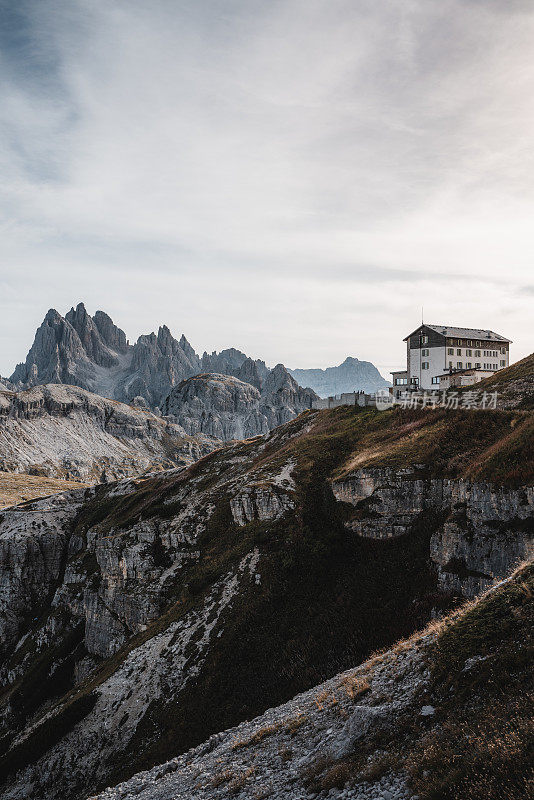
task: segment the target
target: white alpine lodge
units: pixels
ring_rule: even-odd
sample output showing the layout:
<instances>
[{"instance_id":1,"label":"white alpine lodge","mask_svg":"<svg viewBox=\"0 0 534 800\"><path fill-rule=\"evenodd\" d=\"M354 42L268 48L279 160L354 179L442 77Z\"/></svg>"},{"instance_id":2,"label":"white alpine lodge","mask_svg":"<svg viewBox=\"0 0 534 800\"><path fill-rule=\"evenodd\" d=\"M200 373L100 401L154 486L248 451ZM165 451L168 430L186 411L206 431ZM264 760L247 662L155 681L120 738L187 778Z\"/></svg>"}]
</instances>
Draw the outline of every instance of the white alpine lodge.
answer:
<instances>
[{"instance_id":1,"label":"white alpine lodge","mask_svg":"<svg viewBox=\"0 0 534 800\"><path fill-rule=\"evenodd\" d=\"M404 339L407 347L407 370L392 372L393 385L390 391L397 398L408 391L437 391L472 385L509 365L509 350L510 340L490 330L422 324Z\"/></svg>"},{"instance_id":2,"label":"white alpine lodge","mask_svg":"<svg viewBox=\"0 0 534 800\"><path fill-rule=\"evenodd\" d=\"M446 391L475 384L509 365L509 350L510 340L490 330L423 324L405 338L407 353L406 370L392 372L392 385L389 390L396 400L406 399L409 393ZM373 406L377 404L377 395L356 391L313 401L312 408L323 409L346 405Z\"/></svg>"}]
</instances>

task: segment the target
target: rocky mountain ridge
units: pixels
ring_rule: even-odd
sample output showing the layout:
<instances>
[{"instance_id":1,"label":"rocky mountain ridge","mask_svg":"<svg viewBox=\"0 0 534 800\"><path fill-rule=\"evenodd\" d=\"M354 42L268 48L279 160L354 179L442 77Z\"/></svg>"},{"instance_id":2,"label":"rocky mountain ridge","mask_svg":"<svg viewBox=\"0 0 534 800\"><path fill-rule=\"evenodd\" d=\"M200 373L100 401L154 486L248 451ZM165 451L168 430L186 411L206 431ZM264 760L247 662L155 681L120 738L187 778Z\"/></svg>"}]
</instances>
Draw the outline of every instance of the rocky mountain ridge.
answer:
<instances>
[{"instance_id":1,"label":"rocky mountain ridge","mask_svg":"<svg viewBox=\"0 0 534 800\"><path fill-rule=\"evenodd\" d=\"M305 414L262 437L227 445L183 470L62 495L10 509L0 516L2 657L0 676L3 685L1 723L4 772L11 775L2 792L4 800L34 796L49 800L81 797L160 763L366 659L371 652L413 632L460 597L470 597L513 568L518 558L528 557L532 547L532 415L524 412L393 410L346 408ZM225 739L214 737L207 746L210 751ZM512 474L509 463L522 465Z\"/></svg>"},{"instance_id":2,"label":"rocky mountain ridge","mask_svg":"<svg viewBox=\"0 0 534 800\"><path fill-rule=\"evenodd\" d=\"M376 367L370 362L351 357L347 357L340 365L323 369L289 369L290 374L300 385L310 387L322 398L339 394L360 391L368 393L373 393L380 389L387 388L391 384L384 379Z\"/></svg>"},{"instance_id":3,"label":"rocky mountain ridge","mask_svg":"<svg viewBox=\"0 0 534 800\"><path fill-rule=\"evenodd\" d=\"M153 410L160 407L172 389L185 379L201 373L215 373L233 376L261 390L271 371L261 359L253 360L237 349L233 348L198 356L183 334L179 340L175 339L166 324L159 328L158 332L140 336L135 344L130 344L122 330L116 326L108 315L98 310L92 318L81 302L63 317L54 309L49 310L37 332L32 346L24 363L18 364L6 387L12 389L20 390L47 383L62 383L79 386L100 395L128 403L135 397L142 397L147 406ZM365 365L362 388L374 388L379 373L366 362L353 361L353 374L356 366ZM386 385L382 378L381 386Z\"/></svg>"},{"instance_id":4,"label":"rocky mountain ridge","mask_svg":"<svg viewBox=\"0 0 534 800\"><path fill-rule=\"evenodd\" d=\"M104 398L73 386L51 384L20 392L0 392L0 471L22 473L89 482L116 479L149 471L189 465L218 445L218 442L205 435L190 436L176 424L155 416L146 409L138 408Z\"/></svg>"},{"instance_id":5,"label":"rocky mountain ridge","mask_svg":"<svg viewBox=\"0 0 534 800\"><path fill-rule=\"evenodd\" d=\"M310 409L317 396L313 391L301 388L280 363L269 372L264 380L252 382L255 376L248 374L249 382L245 382L236 377L214 373L202 374L187 379L172 390L162 406L163 414L177 422L188 434L203 433L225 440L242 439L265 434L271 430L291 420L304 410ZM254 361L247 360L240 371L249 373L249 366L256 372Z\"/></svg>"}]
</instances>

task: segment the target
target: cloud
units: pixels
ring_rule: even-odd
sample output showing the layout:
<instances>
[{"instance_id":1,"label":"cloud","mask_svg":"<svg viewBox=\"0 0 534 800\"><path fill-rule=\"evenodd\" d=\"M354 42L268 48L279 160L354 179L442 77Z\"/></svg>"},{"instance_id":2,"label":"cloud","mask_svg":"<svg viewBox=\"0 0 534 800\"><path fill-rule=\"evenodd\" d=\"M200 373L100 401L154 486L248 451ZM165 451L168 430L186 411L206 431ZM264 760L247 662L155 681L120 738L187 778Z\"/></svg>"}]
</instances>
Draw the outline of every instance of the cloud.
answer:
<instances>
[{"instance_id":1,"label":"cloud","mask_svg":"<svg viewBox=\"0 0 534 800\"><path fill-rule=\"evenodd\" d=\"M233 344L273 362L283 360L294 366L327 366L350 354L387 364L403 359L402 339L424 304L434 321L499 328L527 352L531 309L516 289L527 282L534 253L532 156L534 67L530 57L534 36L534 13L523 3L407 0L403 3L344 0L209 0L205 2L47 0L19 3L4 26L1 68L6 78L0 99L1 230L0 297L1 374L23 356L35 324L50 304L63 311L78 299L109 311L132 337L165 321L200 348L212 349Z\"/></svg>"}]
</instances>

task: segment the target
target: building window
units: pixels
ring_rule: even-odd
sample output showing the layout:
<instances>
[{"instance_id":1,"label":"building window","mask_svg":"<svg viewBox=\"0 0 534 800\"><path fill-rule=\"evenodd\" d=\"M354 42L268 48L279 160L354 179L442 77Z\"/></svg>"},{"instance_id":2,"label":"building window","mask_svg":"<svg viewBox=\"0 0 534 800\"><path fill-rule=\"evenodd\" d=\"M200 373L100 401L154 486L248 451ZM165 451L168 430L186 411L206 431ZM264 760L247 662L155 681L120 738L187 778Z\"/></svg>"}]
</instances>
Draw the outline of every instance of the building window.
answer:
<instances>
[{"instance_id":1,"label":"building window","mask_svg":"<svg viewBox=\"0 0 534 800\"><path fill-rule=\"evenodd\" d=\"M449 361L449 368L452 369L453 365L452 361Z\"/></svg>"},{"instance_id":2,"label":"building window","mask_svg":"<svg viewBox=\"0 0 534 800\"><path fill-rule=\"evenodd\" d=\"M454 355L454 348L448 348L448 355Z\"/></svg>"},{"instance_id":3,"label":"building window","mask_svg":"<svg viewBox=\"0 0 534 800\"><path fill-rule=\"evenodd\" d=\"M428 335L421 335L420 338L420 344L423 345L428 343Z\"/></svg>"},{"instance_id":4,"label":"building window","mask_svg":"<svg viewBox=\"0 0 534 800\"><path fill-rule=\"evenodd\" d=\"M481 355L481 351L479 350L475 350L475 354L474 352L475 357L480 357Z\"/></svg>"},{"instance_id":5,"label":"building window","mask_svg":"<svg viewBox=\"0 0 534 800\"><path fill-rule=\"evenodd\" d=\"M481 368L481 364L479 363L475 363L475 369L479 369Z\"/></svg>"},{"instance_id":6,"label":"building window","mask_svg":"<svg viewBox=\"0 0 534 800\"><path fill-rule=\"evenodd\" d=\"M411 377L410 382L412 384L417 385L419 381L420 380L416 377Z\"/></svg>"},{"instance_id":7,"label":"building window","mask_svg":"<svg viewBox=\"0 0 534 800\"><path fill-rule=\"evenodd\" d=\"M459 347L459 349L457 349L457 355L461 356L462 355L462 351Z\"/></svg>"},{"instance_id":8,"label":"building window","mask_svg":"<svg viewBox=\"0 0 534 800\"><path fill-rule=\"evenodd\" d=\"M432 384L439 384L440 382L440 377L438 376L433 376L431 380Z\"/></svg>"},{"instance_id":9,"label":"building window","mask_svg":"<svg viewBox=\"0 0 534 800\"><path fill-rule=\"evenodd\" d=\"M424 370L428 370L429 368L429 362L422 362L421 367Z\"/></svg>"},{"instance_id":10,"label":"building window","mask_svg":"<svg viewBox=\"0 0 534 800\"><path fill-rule=\"evenodd\" d=\"M467 362L466 364L466 368L469 369L473 366L472 365L471 362Z\"/></svg>"},{"instance_id":11,"label":"building window","mask_svg":"<svg viewBox=\"0 0 534 800\"><path fill-rule=\"evenodd\" d=\"M472 356L472 351L473 350L470 349L466 350L466 356Z\"/></svg>"},{"instance_id":12,"label":"building window","mask_svg":"<svg viewBox=\"0 0 534 800\"><path fill-rule=\"evenodd\" d=\"M463 366L462 362L457 362L457 366L456 364L457 369L462 369L463 367Z\"/></svg>"},{"instance_id":13,"label":"building window","mask_svg":"<svg viewBox=\"0 0 534 800\"><path fill-rule=\"evenodd\" d=\"M505 360L500 360L500 365L501 367L505 367L506 364Z\"/></svg>"},{"instance_id":14,"label":"building window","mask_svg":"<svg viewBox=\"0 0 534 800\"><path fill-rule=\"evenodd\" d=\"M423 356L429 356L429 349L422 349L421 354Z\"/></svg>"}]
</instances>

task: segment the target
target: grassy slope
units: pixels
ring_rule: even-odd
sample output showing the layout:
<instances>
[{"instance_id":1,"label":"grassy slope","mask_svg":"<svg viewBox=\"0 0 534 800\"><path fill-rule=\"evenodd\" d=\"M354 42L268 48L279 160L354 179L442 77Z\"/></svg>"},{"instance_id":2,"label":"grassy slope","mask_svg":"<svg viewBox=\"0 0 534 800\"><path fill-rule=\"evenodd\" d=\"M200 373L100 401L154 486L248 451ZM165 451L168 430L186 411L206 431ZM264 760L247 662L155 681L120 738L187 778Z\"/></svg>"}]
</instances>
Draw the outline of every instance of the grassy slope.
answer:
<instances>
[{"instance_id":1,"label":"grassy slope","mask_svg":"<svg viewBox=\"0 0 534 800\"><path fill-rule=\"evenodd\" d=\"M527 411L534 411L534 353L506 368L483 380L474 387L477 391L498 392L499 404L511 407Z\"/></svg>"},{"instance_id":2,"label":"grassy slope","mask_svg":"<svg viewBox=\"0 0 534 800\"><path fill-rule=\"evenodd\" d=\"M531 378L534 374L534 353L533 353L504 369L497 372L492 376L487 378L480 382L477 386L483 389L492 387L496 388L501 387L514 381L526 378Z\"/></svg>"},{"instance_id":3,"label":"grassy slope","mask_svg":"<svg viewBox=\"0 0 534 800\"><path fill-rule=\"evenodd\" d=\"M104 665L98 675L67 696L66 722L72 707L82 708L96 686L112 672L131 647L155 634L201 601L207 589L255 545L261 549L261 584L239 595L223 621L224 635L214 640L205 668L179 697L154 702L125 758L109 766L108 784L163 761L243 719L251 717L367 657L369 653L413 632L428 620L431 608L448 599L436 595L434 577L428 563L428 540L439 519L430 514L409 537L379 541L357 539L343 528L343 505L335 502L328 482L351 467L355 454L368 453L363 464L425 464L431 474L492 478L508 484L510 465L533 439L530 415L508 412L441 412L396 410L382 413L369 409L341 408L316 414L306 414L283 429L298 432L309 421L311 430L288 440L274 434L265 450L250 462L255 476L272 473L292 457L296 462L298 513L282 521L237 527L230 517L229 498L223 490L217 499L217 509L199 543L201 562L183 570L178 582L169 589L169 607L164 614ZM172 515L177 510L162 503L184 479L199 477L206 487L228 467L223 449L207 456L183 473L167 473L141 482L134 495L109 500L104 488L78 518L81 531L98 524L102 532L138 519ZM532 479L532 465L526 458L510 482L523 483ZM243 455L254 454L254 441L238 445ZM30 741L21 757L32 757Z\"/></svg>"},{"instance_id":4,"label":"grassy slope","mask_svg":"<svg viewBox=\"0 0 534 800\"><path fill-rule=\"evenodd\" d=\"M534 652L534 566L532 562L518 570L510 580L444 622L430 654L434 693L438 701L438 726L418 741L408 760L414 789L422 800L524 800L534 788L534 725L532 721L534 690L532 667ZM470 669L464 669L467 659L478 659Z\"/></svg>"},{"instance_id":5,"label":"grassy slope","mask_svg":"<svg viewBox=\"0 0 534 800\"><path fill-rule=\"evenodd\" d=\"M236 542L259 545L263 555L261 566L262 591L240 596L231 619L225 622L225 636L217 642L198 681L178 702L163 709L156 704L151 718L158 721L154 727L149 719L141 726L135 745L144 755L136 758L135 769L151 766L206 738L211 732L227 728L364 659L372 650L385 646L421 625L433 603L439 602L427 560L429 536L440 520L429 515L421 529L410 536L388 541L359 540L347 534L342 525L342 508L334 502L327 483L349 462L352 454L377 445L384 453L382 464L425 463L432 473L457 477L475 474L482 479L491 475L486 459L512 450L509 440L522 442L524 435L532 437L532 427L523 428L531 419L526 415L503 412L450 412L400 411L381 413L368 409L340 408L318 414L312 430L281 445L275 441L252 465L255 470L271 471L291 458L297 460L298 489L301 511L300 519L284 524L251 525L236 531L222 512L206 533L202 546L205 556L199 581L212 580L228 566L227 554L235 551ZM522 472L514 474L513 483L522 483L532 478L532 463L523 463ZM509 483L507 458L502 459L498 482ZM191 468L193 475L203 470L214 456ZM411 438L414 427L422 433L415 449ZM132 775L132 763L117 775ZM138 505L126 512L136 517ZM150 516L151 510L145 506L142 513ZM396 453L391 460L388 447Z\"/></svg>"},{"instance_id":6,"label":"grassy slope","mask_svg":"<svg viewBox=\"0 0 534 800\"><path fill-rule=\"evenodd\" d=\"M340 760L320 759L304 770L310 790L318 791L377 780L391 769L406 774L411 789L420 800L523 800L531 795L534 782L534 726L532 720L534 693L532 666L534 651L534 564L530 562L519 567L511 577L473 602L468 603L449 616L374 658L368 663L376 667L381 661L394 662L400 652L421 648L425 655L431 681L419 698L418 706L431 703L435 713L427 720L411 711L398 717L394 729L377 732L355 746L354 751Z\"/></svg>"},{"instance_id":7,"label":"grassy slope","mask_svg":"<svg viewBox=\"0 0 534 800\"><path fill-rule=\"evenodd\" d=\"M36 476L31 476L24 474L0 472L0 510L26 501L41 498L53 494L74 489L78 489L88 485L87 483L63 480L55 478Z\"/></svg>"}]
</instances>

